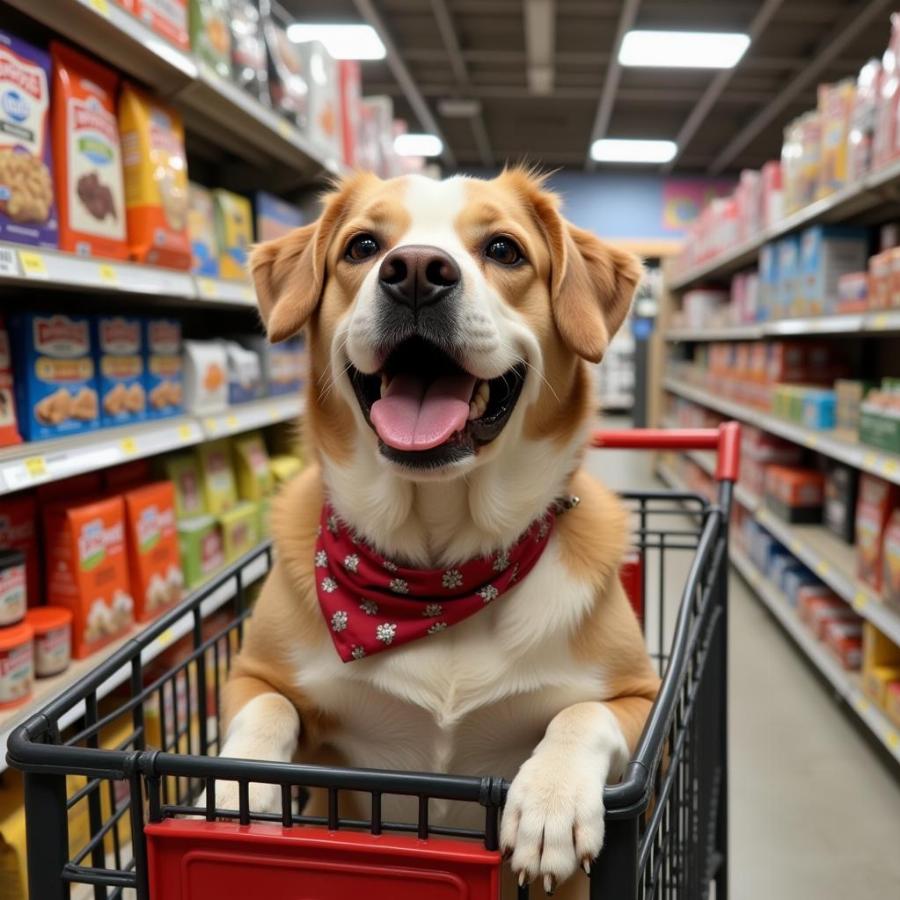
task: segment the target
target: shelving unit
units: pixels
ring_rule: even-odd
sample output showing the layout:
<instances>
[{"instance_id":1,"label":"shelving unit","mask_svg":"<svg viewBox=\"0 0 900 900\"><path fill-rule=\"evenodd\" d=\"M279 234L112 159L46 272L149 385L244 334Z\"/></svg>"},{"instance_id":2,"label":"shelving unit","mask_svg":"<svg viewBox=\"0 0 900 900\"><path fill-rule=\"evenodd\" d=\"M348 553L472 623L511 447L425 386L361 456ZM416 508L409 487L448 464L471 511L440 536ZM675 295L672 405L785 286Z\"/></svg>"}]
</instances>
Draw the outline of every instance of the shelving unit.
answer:
<instances>
[{"instance_id":1,"label":"shelving unit","mask_svg":"<svg viewBox=\"0 0 900 900\"><path fill-rule=\"evenodd\" d=\"M9 735L15 727L114 654L152 623L145 623L136 626L127 634L96 653L82 660L74 660L63 674L50 678L36 680L32 695L27 703L9 710L0 711L0 773L6 769L6 746ZM188 633L193 626L193 613L185 612L163 631L142 654L142 661L146 663L155 658ZM267 574L269 541L263 541L245 557L239 569L242 583L249 584ZM236 596L238 585L237 575L233 575L201 604L201 611L204 618L215 612ZM130 665L125 664L99 686L97 694L99 699L109 694L129 677ZM83 714L83 705L73 709L67 716L65 725L71 724ZM190 597L181 604L186 606Z\"/></svg>"}]
</instances>

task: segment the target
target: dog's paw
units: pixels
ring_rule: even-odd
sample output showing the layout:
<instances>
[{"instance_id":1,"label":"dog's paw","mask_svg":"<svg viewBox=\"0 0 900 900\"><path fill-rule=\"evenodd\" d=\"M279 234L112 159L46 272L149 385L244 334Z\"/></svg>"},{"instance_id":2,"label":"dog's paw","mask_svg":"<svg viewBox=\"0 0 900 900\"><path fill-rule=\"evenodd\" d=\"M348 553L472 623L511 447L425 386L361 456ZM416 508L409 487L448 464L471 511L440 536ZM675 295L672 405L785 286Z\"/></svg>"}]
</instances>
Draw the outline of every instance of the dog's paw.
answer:
<instances>
[{"instance_id":1,"label":"dog's paw","mask_svg":"<svg viewBox=\"0 0 900 900\"><path fill-rule=\"evenodd\" d=\"M523 764L509 789L501 826L501 845L506 856L511 853L511 866L521 886L539 877L548 895L580 867L589 871L591 861L600 853L604 838L604 817L603 794L609 762L605 755L587 751L558 750L541 747Z\"/></svg>"},{"instance_id":2,"label":"dog's paw","mask_svg":"<svg viewBox=\"0 0 900 900\"><path fill-rule=\"evenodd\" d=\"M250 783L248 793L249 809L250 813L278 813L282 812L281 790L279 785L260 783ZM217 781L215 807L217 810L239 812L239 788L237 782L229 781ZM197 800L196 806L200 809L205 808L207 795L205 790Z\"/></svg>"}]
</instances>

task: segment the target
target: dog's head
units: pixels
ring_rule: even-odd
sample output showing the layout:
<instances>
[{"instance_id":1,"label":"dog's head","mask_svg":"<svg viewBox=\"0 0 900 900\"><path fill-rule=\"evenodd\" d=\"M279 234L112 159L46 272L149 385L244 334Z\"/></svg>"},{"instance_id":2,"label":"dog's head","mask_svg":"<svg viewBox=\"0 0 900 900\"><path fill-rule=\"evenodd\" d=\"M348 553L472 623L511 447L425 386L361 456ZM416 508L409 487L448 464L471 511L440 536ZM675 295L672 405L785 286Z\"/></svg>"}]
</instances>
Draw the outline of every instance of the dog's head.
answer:
<instances>
[{"instance_id":1,"label":"dog's head","mask_svg":"<svg viewBox=\"0 0 900 900\"><path fill-rule=\"evenodd\" d=\"M262 315L272 341L284 340L308 324L312 382L308 397L308 424L318 449L335 464L349 464L362 451L392 472L412 481L455 478L503 457L505 450L528 440L570 444L591 413L590 386L582 360L598 361L626 314L641 271L638 260L562 220L556 197L542 188L542 180L520 170L508 170L490 182L457 177L440 182L412 175L384 181L370 174L351 175L326 197L320 220L255 249L250 261Z\"/></svg>"}]
</instances>

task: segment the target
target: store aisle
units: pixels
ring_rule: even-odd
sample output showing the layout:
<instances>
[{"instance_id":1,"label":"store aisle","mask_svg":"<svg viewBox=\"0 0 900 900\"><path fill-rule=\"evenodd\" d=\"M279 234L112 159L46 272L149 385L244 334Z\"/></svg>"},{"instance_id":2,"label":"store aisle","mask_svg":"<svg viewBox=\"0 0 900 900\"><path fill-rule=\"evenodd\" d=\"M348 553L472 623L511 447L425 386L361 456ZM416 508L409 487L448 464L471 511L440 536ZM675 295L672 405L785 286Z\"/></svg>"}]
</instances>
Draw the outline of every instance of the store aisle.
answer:
<instances>
[{"instance_id":1,"label":"store aisle","mask_svg":"<svg viewBox=\"0 0 900 900\"><path fill-rule=\"evenodd\" d=\"M737 900L874 900L894 895L900 879L900 782L835 702L785 634L736 573L730 576L730 804L731 898ZM653 475L649 454L606 451L588 454L588 468L613 488L654 489L664 487ZM627 419L605 417L603 428L629 427ZM678 573L672 588L680 588L682 572Z\"/></svg>"}]
</instances>

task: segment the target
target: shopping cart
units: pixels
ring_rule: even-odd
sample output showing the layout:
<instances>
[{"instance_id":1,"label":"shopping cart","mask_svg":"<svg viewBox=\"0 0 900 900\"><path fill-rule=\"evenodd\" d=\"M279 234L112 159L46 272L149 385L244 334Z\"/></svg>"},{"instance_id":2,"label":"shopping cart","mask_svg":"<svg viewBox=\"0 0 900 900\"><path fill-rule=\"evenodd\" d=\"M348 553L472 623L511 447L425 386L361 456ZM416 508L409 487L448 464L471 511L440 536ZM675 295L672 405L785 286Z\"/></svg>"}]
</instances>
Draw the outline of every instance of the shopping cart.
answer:
<instances>
[{"instance_id":1,"label":"shopping cart","mask_svg":"<svg viewBox=\"0 0 900 900\"><path fill-rule=\"evenodd\" d=\"M147 900L217 900L297 896L326 899L497 898L499 889L498 823L508 785L503 779L303 766L217 758L219 692L250 612L254 588L271 561L268 547L247 556L121 649L10 735L8 760L24 773L29 882L32 900L62 900L79 884L77 896ZM634 512L637 573L629 579L663 678L660 692L622 782L605 788L607 841L589 876L591 898L707 898L714 882L716 900L727 898L726 571L729 509L738 469L739 426L729 422L716 430L598 432L591 443L603 448L717 450L717 503L691 493L647 492L624 494ZM428 816L438 800L480 805L483 827L469 830L443 827ZM250 782L280 785L281 812L257 815L247 808ZM341 794L352 790L371 797L371 815L351 822L339 815ZM414 799L412 822L384 821L381 798L395 794ZM239 782L239 810L214 809L216 780ZM303 816L298 798L311 789L321 789L328 800L322 817ZM678 557L686 569L679 586L680 604L670 611L663 601ZM192 806L205 788L206 807Z\"/></svg>"}]
</instances>

